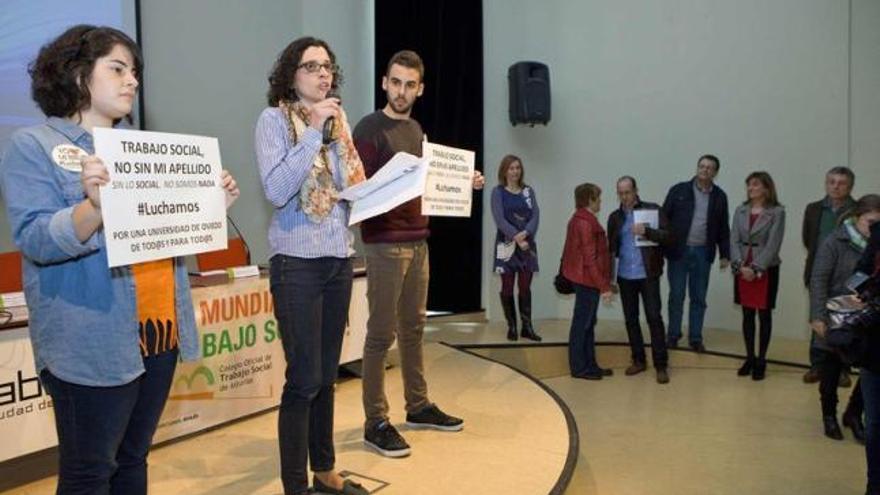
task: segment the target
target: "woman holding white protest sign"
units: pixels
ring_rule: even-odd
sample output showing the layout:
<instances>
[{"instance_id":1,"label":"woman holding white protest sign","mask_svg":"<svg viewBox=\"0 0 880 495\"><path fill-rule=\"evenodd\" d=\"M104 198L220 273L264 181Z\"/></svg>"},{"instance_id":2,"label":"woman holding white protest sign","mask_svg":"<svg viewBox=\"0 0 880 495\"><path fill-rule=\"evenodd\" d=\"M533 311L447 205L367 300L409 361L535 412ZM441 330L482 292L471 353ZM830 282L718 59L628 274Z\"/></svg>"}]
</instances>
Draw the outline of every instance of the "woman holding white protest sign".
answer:
<instances>
[{"instance_id":1,"label":"woman holding white protest sign","mask_svg":"<svg viewBox=\"0 0 880 495\"><path fill-rule=\"evenodd\" d=\"M335 471L333 436L334 389L351 292L353 272L351 258L353 237L348 228L349 204L337 198L340 191L365 179L363 166L351 139L349 126L336 91L341 82L341 75L334 53L324 41L309 37L294 40L281 52L269 76L268 107L261 114L256 125L255 146L261 181L267 198L275 208L268 233L271 261L271 289L287 362L286 377L279 413L279 437L282 481L286 495L309 493L307 462L314 473L314 488L321 493L367 494L362 486L339 476Z\"/></svg>"},{"instance_id":2,"label":"woman holding white protest sign","mask_svg":"<svg viewBox=\"0 0 880 495\"><path fill-rule=\"evenodd\" d=\"M105 165L94 154L93 129L114 126L131 113L143 66L138 46L125 34L113 28L76 25L43 47L30 67L33 98L49 119L45 123L15 132L0 163L0 183L16 245L22 251L25 294L29 310L29 327L40 380L52 397L59 443L58 493L147 493L147 454L170 388L178 357L197 359L198 344L187 272L183 258L169 259L109 269L99 189L110 180ZM221 176L229 207L240 193L233 178L226 172Z\"/></svg>"}]
</instances>

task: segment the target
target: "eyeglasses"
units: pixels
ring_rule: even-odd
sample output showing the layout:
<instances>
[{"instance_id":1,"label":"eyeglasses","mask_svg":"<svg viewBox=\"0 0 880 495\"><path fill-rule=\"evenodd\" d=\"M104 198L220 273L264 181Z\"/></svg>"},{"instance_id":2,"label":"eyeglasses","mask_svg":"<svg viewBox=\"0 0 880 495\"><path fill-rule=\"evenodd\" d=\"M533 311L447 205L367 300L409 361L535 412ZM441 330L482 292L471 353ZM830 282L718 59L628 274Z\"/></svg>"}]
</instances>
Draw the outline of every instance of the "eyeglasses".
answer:
<instances>
[{"instance_id":1,"label":"eyeglasses","mask_svg":"<svg viewBox=\"0 0 880 495\"><path fill-rule=\"evenodd\" d=\"M314 61L308 61L298 65L297 68L303 68L309 73L318 73L321 69L325 69L329 73L333 74L337 73L339 67L337 64L329 62L321 63Z\"/></svg>"}]
</instances>

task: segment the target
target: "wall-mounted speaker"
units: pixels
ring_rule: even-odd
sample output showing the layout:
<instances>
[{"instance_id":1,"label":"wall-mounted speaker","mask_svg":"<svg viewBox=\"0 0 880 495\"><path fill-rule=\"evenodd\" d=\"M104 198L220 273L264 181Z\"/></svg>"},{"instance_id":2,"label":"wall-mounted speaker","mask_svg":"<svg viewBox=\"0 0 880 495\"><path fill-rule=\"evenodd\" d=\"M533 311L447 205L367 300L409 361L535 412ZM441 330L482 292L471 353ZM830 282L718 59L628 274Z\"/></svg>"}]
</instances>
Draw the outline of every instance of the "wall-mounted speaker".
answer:
<instances>
[{"instance_id":1,"label":"wall-mounted speaker","mask_svg":"<svg viewBox=\"0 0 880 495\"><path fill-rule=\"evenodd\" d=\"M509 95L509 115L512 125L523 124L547 124L551 117L551 106L549 69L547 65L539 62L523 61L513 64L508 71Z\"/></svg>"}]
</instances>

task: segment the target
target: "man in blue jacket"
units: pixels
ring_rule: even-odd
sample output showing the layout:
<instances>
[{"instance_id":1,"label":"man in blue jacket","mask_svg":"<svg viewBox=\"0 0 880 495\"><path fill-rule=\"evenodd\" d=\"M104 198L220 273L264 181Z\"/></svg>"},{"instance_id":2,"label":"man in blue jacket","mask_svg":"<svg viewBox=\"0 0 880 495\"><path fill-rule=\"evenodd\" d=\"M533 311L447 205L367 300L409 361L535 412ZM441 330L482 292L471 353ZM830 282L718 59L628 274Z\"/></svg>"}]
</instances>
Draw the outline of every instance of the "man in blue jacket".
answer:
<instances>
[{"instance_id":1,"label":"man in blue jacket","mask_svg":"<svg viewBox=\"0 0 880 495\"><path fill-rule=\"evenodd\" d=\"M669 190L662 208L663 212L668 219L674 243L666 248L665 254L668 260L668 278L670 289L668 300L668 347L676 347L682 335L681 327L686 286L689 294L688 338L690 347L699 353L705 351L702 333L710 271L716 255L716 247L721 256L720 269L725 269L729 263L729 232L728 203L726 193L713 181L720 168L720 161L716 156L708 154L699 158L695 177L690 180L676 184Z\"/></svg>"}]
</instances>

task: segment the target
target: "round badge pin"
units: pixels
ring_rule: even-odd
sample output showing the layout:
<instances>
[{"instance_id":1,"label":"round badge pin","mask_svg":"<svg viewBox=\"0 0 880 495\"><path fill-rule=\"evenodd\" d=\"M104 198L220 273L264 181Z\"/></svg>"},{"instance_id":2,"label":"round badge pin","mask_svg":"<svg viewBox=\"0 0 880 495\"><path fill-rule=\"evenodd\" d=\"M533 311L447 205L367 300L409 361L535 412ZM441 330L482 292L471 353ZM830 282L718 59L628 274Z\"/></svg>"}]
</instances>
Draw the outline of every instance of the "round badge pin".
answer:
<instances>
[{"instance_id":1,"label":"round badge pin","mask_svg":"<svg viewBox=\"0 0 880 495\"><path fill-rule=\"evenodd\" d=\"M82 171L82 159L89 155L86 151L74 145L68 144L61 144L54 147L52 151L52 156L55 163L62 168L69 171L79 173Z\"/></svg>"}]
</instances>

